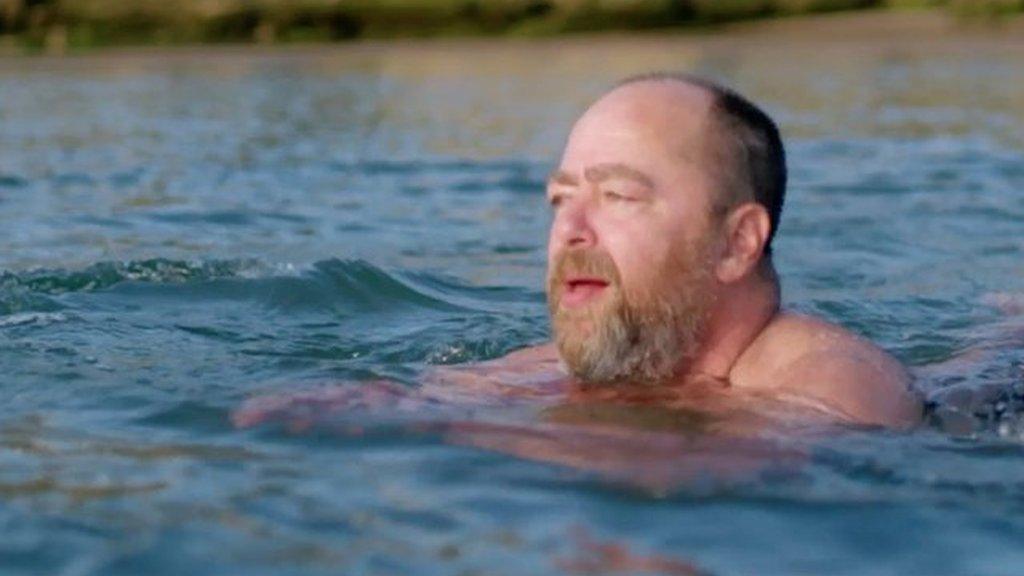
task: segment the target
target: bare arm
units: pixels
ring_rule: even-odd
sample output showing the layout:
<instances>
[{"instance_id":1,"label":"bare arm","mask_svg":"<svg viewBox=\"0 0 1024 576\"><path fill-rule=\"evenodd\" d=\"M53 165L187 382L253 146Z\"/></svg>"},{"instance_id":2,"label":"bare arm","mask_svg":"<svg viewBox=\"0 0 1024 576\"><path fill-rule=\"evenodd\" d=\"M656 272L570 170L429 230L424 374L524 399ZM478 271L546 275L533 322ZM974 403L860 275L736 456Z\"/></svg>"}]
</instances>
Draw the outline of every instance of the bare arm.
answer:
<instances>
[{"instance_id":1,"label":"bare arm","mask_svg":"<svg viewBox=\"0 0 1024 576\"><path fill-rule=\"evenodd\" d=\"M548 344L524 348L492 360L469 364L431 367L423 373L419 393L438 401L463 403L469 405L486 403L505 398L534 398L562 391L558 384L564 382L566 376L559 363L559 359L554 345Z\"/></svg>"}]
</instances>

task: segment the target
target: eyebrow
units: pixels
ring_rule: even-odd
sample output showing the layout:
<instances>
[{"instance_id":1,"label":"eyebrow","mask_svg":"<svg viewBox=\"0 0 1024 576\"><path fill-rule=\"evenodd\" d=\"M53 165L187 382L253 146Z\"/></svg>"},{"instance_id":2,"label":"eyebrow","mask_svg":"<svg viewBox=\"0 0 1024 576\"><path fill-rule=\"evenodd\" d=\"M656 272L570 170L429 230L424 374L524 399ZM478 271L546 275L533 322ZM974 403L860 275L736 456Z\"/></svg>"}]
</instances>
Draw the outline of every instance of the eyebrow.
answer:
<instances>
[{"instance_id":1,"label":"eyebrow","mask_svg":"<svg viewBox=\"0 0 1024 576\"><path fill-rule=\"evenodd\" d=\"M603 163L584 169L584 178L590 183L599 183L612 178L622 178L635 181L649 188L654 188L653 179L642 171L622 163ZM570 186L576 186L579 182L575 176L562 170L556 170L548 177L548 186L555 184Z\"/></svg>"}]
</instances>

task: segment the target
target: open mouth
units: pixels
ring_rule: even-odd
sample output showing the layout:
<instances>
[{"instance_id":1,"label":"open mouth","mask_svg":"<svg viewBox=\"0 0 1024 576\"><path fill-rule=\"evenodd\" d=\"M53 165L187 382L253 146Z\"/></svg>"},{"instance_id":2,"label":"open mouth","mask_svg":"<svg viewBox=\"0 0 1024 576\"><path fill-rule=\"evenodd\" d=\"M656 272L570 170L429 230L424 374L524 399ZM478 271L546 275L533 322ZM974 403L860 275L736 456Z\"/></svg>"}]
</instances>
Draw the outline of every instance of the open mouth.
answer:
<instances>
[{"instance_id":1,"label":"open mouth","mask_svg":"<svg viewBox=\"0 0 1024 576\"><path fill-rule=\"evenodd\" d=\"M584 305L599 297L609 286L609 282L603 279L595 277L572 277L565 281L565 288L562 295L561 302L562 306L573 307Z\"/></svg>"}]
</instances>

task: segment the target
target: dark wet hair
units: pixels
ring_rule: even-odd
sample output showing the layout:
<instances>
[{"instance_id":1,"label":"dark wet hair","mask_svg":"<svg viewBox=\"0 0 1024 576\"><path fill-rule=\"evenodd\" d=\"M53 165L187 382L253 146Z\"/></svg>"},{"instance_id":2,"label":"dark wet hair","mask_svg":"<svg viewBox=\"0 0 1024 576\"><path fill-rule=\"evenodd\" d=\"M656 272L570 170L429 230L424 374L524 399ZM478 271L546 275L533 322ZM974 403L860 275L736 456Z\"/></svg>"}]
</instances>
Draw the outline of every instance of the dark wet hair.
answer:
<instances>
[{"instance_id":1,"label":"dark wet hair","mask_svg":"<svg viewBox=\"0 0 1024 576\"><path fill-rule=\"evenodd\" d=\"M785 151L777 125L762 109L732 89L705 78L686 73L666 72L654 72L631 77L619 82L618 87L641 82L678 82L702 88L713 96L712 113L722 139L718 152L726 163L721 176L725 208L729 208L746 199L752 199L763 206L770 216L770 231L764 249L764 254L770 256L772 241L778 228L785 197L787 178Z\"/></svg>"}]
</instances>

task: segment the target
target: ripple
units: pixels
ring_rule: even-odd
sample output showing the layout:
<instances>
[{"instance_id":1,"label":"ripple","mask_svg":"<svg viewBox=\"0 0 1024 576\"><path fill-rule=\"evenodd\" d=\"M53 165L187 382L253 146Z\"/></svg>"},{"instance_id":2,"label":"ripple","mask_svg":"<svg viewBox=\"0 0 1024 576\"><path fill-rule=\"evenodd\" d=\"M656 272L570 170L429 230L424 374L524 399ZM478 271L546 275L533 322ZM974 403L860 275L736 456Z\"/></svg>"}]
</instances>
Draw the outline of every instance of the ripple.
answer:
<instances>
[{"instance_id":1,"label":"ripple","mask_svg":"<svg viewBox=\"0 0 1024 576\"><path fill-rule=\"evenodd\" d=\"M112 482L89 484L70 484L51 477L41 477L26 481L9 483L0 481L0 496L7 498L13 498L51 494L63 496L75 503L80 503L100 499L114 499L135 494L156 492L168 487L165 482L155 482L143 484L132 484L116 482Z\"/></svg>"},{"instance_id":2,"label":"ripple","mask_svg":"<svg viewBox=\"0 0 1024 576\"><path fill-rule=\"evenodd\" d=\"M29 325L44 326L56 323L66 322L69 318L66 314L60 313L30 312L12 314L7 316L0 316L0 328Z\"/></svg>"},{"instance_id":3,"label":"ripple","mask_svg":"<svg viewBox=\"0 0 1024 576\"><path fill-rule=\"evenodd\" d=\"M177 283L213 280L219 278L243 276L266 267L255 260L187 261L159 259L122 262L102 262L77 271L43 269L20 273L0 272L0 298L6 292L21 288L37 294L55 295L70 292L93 291L108 288L127 281L155 283Z\"/></svg>"},{"instance_id":4,"label":"ripple","mask_svg":"<svg viewBox=\"0 0 1024 576\"><path fill-rule=\"evenodd\" d=\"M6 174L0 173L0 189L4 188L13 189L18 189L27 187L29 184L28 180L18 176L10 174Z\"/></svg>"},{"instance_id":5,"label":"ripple","mask_svg":"<svg viewBox=\"0 0 1024 576\"><path fill-rule=\"evenodd\" d=\"M231 226L248 226L254 223L254 217L246 211L223 210L225 211L180 211L157 213L149 217L155 221L177 224L183 224L206 223Z\"/></svg>"},{"instance_id":6,"label":"ripple","mask_svg":"<svg viewBox=\"0 0 1024 576\"><path fill-rule=\"evenodd\" d=\"M108 437L91 432L59 428L38 417L30 417L19 420L0 428L0 448L17 451L22 455L37 456L55 459L60 458L111 456L141 462L164 460L191 459L226 461L244 461L265 459L264 454L243 446L196 442L154 441L142 438L132 441L125 438ZM167 423L168 416L179 422L184 419L194 423L198 421L216 422L229 430L226 411L185 401L165 410L160 413L138 421L145 424Z\"/></svg>"}]
</instances>

